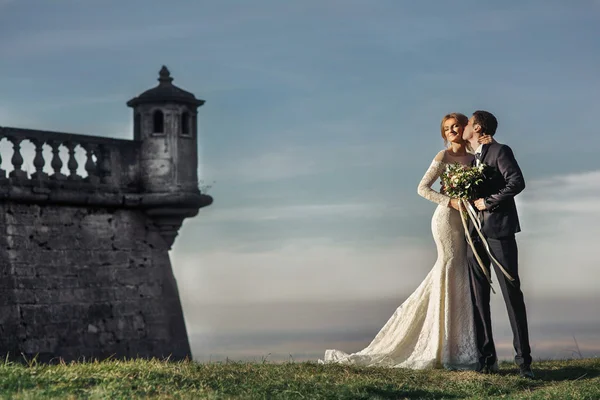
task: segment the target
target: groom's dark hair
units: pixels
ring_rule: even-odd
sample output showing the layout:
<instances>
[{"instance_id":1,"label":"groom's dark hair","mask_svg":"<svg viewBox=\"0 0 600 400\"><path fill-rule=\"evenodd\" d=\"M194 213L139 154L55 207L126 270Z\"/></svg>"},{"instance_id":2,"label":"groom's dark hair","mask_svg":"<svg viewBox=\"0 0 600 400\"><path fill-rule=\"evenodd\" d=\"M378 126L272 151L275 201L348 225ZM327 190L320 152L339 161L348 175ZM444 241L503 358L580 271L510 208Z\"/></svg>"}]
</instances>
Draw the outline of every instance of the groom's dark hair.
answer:
<instances>
[{"instance_id":1,"label":"groom's dark hair","mask_svg":"<svg viewBox=\"0 0 600 400\"><path fill-rule=\"evenodd\" d=\"M482 110L478 110L473 113L474 123L480 125L482 129L482 134L487 134L491 136L495 134L498 124L496 117L492 113Z\"/></svg>"}]
</instances>

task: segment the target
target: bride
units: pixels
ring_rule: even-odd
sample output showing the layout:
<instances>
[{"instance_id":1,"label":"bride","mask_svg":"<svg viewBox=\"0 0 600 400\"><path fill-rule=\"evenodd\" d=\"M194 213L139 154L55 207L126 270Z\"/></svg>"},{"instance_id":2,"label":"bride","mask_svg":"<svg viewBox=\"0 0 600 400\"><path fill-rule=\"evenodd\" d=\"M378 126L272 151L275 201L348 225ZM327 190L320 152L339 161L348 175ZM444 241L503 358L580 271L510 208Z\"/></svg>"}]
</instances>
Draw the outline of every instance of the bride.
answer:
<instances>
[{"instance_id":1,"label":"bride","mask_svg":"<svg viewBox=\"0 0 600 400\"><path fill-rule=\"evenodd\" d=\"M468 123L468 117L459 113L452 113L443 117L441 124L441 134L447 148L436 155L418 186L418 195L438 204L432 218L432 231L438 254L437 260L432 269L421 284L397 309L368 346L357 353L348 354L338 350L326 350L323 363L336 363L421 369L429 368L476 369L478 360L473 313L466 258L466 243L457 200L434 190L431 186L439 179L447 164L459 163L469 166L475 157L467 151L467 144L462 138L464 129ZM491 142L491 136L485 136L480 139L481 144Z\"/></svg>"}]
</instances>

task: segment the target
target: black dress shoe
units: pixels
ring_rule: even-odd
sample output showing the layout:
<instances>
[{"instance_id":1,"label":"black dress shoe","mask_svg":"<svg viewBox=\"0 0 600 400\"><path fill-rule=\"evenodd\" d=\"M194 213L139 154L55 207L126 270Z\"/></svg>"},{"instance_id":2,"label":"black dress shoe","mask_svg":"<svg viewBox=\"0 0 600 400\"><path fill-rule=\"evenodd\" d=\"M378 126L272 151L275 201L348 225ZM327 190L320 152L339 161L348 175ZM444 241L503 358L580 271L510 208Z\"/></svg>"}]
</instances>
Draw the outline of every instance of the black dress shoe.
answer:
<instances>
[{"instance_id":1,"label":"black dress shoe","mask_svg":"<svg viewBox=\"0 0 600 400\"><path fill-rule=\"evenodd\" d=\"M520 377L528 379L534 379L535 377L530 365L520 365L519 368L520 372L519 373Z\"/></svg>"},{"instance_id":2,"label":"black dress shoe","mask_svg":"<svg viewBox=\"0 0 600 400\"><path fill-rule=\"evenodd\" d=\"M492 365L480 364L475 371L484 374L495 374L499 372L498 362L493 363Z\"/></svg>"}]
</instances>

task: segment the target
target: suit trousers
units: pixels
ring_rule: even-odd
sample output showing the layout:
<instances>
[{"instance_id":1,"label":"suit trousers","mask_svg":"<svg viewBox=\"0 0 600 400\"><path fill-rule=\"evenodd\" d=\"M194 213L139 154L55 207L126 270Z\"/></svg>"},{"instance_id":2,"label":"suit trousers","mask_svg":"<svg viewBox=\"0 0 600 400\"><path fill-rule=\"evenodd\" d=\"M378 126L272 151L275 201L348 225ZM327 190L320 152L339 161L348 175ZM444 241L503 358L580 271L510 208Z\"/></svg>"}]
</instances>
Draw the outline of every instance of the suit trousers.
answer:
<instances>
[{"instance_id":1,"label":"suit trousers","mask_svg":"<svg viewBox=\"0 0 600 400\"><path fill-rule=\"evenodd\" d=\"M532 361L525 304L518 274L518 250L515 235L501 238L486 238L492 254L502 265L514 280L510 281L490 258L480 238L473 238L475 248L485 267L489 270L491 275L490 265L493 264L496 276L504 298L513 334L513 344L516 352L515 361L517 365L530 365ZM473 253L470 245L467 245L467 255L472 298L473 302L477 344L479 351L479 365L491 365L498 361L491 326L490 301L491 288Z\"/></svg>"}]
</instances>

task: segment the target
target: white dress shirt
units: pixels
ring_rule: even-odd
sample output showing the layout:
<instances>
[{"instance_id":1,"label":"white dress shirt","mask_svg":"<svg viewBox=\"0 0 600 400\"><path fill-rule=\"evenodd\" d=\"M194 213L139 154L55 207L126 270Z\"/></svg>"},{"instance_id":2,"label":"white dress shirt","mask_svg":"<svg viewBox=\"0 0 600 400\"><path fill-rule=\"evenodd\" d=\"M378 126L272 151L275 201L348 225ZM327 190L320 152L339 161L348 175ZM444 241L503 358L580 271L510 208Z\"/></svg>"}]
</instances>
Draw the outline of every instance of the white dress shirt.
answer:
<instances>
[{"instance_id":1,"label":"white dress shirt","mask_svg":"<svg viewBox=\"0 0 600 400\"><path fill-rule=\"evenodd\" d=\"M476 157L476 164L474 165L478 166L482 163L481 162L479 158L480 153L481 154L483 146L483 144L479 144L478 148L475 150L474 154Z\"/></svg>"}]
</instances>

